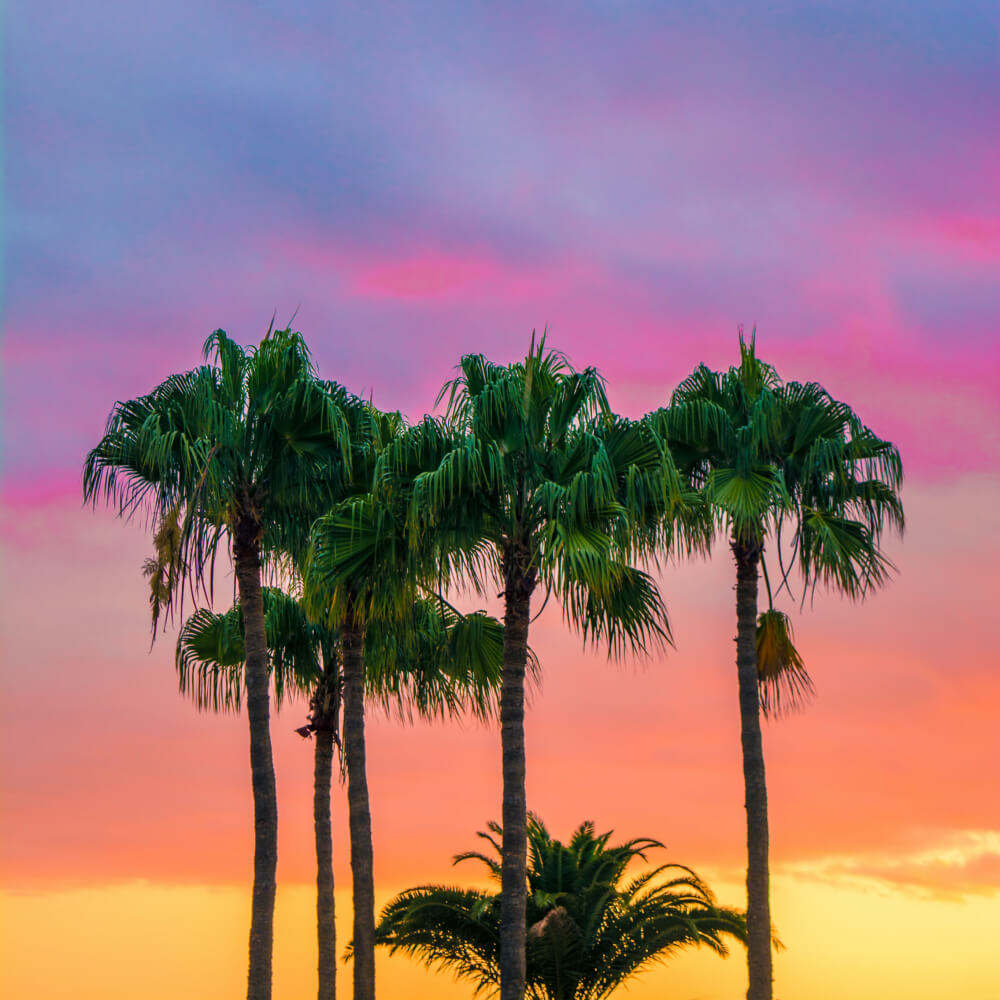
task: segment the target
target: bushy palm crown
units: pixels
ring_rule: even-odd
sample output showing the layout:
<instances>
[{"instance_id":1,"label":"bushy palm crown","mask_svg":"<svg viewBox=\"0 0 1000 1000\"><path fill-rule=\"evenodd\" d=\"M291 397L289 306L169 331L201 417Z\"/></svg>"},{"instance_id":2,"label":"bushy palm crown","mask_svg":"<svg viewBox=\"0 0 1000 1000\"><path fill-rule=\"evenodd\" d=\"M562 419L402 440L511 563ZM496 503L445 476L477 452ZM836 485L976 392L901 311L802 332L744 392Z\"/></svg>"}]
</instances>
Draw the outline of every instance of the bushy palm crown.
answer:
<instances>
[{"instance_id":1,"label":"bushy palm crown","mask_svg":"<svg viewBox=\"0 0 1000 1000\"><path fill-rule=\"evenodd\" d=\"M447 384L438 400L447 399L447 415L442 421L428 417L385 449L378 472L382 490L397 490L403 482L409 495L407 523L411 546L433 548L430 564L445 584L454 572L487 594L492 580L501 579L508 588L516 578L560 596L566 618L595 641L606 640L615 653L668 635L665 611L651 578L631 564L647 559L664 536L664 512L679 500L680 483L659 440L648 426L615 415L609 410L602 378L593 367L575 372L562 355L545 349L543 337L523 361L501 367L476 354L462 358L459 377Z\"/></svg>"},{"instance_id":2,"label":"bushy palm crown","mask_svg":"<svg viewBox=\"0 0 1000 1000\"><path fill-rule=\"evenodd\" d=\"M266 555L281 553L289 538L307 536L312 517L339 496L351 457L348 411L356 410L359 402L337 383L318 381L302 335L288 330L270 331L258 347L242 347L218 329L206 341L203 354L210 363L167 379L147 395L115 405L100 443L88 455L84 471L84 496L93 501L104 495L125 517L144 507L153 522L161 526L153 584L154 624L161 602L169 606L179 580L203 583L221 536L242 524Z\"/></svg>"},{"instance_id":3,"label":"bushy palm crown","mask_svg":"<svg viewBox=\"0 0 1000 1000\"><path fill-rule=\"evenodd\" d=\"M535 1000L598 1000L609 995L632 976L683 946L702 944L726 955L726 936L742 941L746 932L742 914L717 906L707 887L690 869L669 863L625 880L629 863L663 844L645 837L610 846L611 833L596 835L593 823L581 824L567 845L553 839L538 818L530 818L528 828L527 996ZM423 886L404 892L385 907L376 934L378 944L419 957L429 966L439 965L476 984L477 992L491 993L499 981L499 896L486 891L443 886ZM500 881L501 863L492 855L470 852L456 856L455 862L472 858L484 861L495 881ZM494 823L481 836L500 854L501 827Z\"/></svg>"},{"instance_id":4,"label":"bushy palm crown","mask_svg":"<svg viewBox=\"0 0 1000 1000\"><path fill-rule=\"evenodd\" d=\"M818 383L783 382L773 367L756 358L754 337L748 343L740 336L741 364L721 374L700 365L673 393L670 406L648 416L649 423L668 444L678 470L701 491L719 527L728 532L737 544L761 546L771 537L781 579L771 598L789 584L789 575L797 566L803 587L802 600L819 585L830 586L857 600L886 581L893 566L878 545L884 527L903 528L904 518L898 491L903 477L898 449L872 432L847 405L836 400ZM791 668L783 675L794 686L809 685L790 640L787 618L772 608L762 616L758 638L763 680L780 678L784 672L773 665ZM780 690L765 686L761 694L775 706ZM769 594L772 590L766 563L762 563Z\"/></svg>"},{"instance_id":5,"label":"bushy palm crown","mask_svg":"<svg viewBox=\"0 0 1000 1000\"><path fill-rule=\"evenodd\" d=\"M407 716L413 710L424 716L442 716L466 710L483 717L494 713L502 650L503 626L485 612L460 613L439 594L434 545L413 545L407 523L410 482L398 481L388 488L379 480L381 455L408 432L399 412L381 412L368 405L364 425L353 435L351 475L344 492L348 495L314 523L304 572L305 604L314 618L335 631L348 611L365 626L364 655L368 694L384 708Z\"/></svg>"},{"instance_id":6,"label":"bushy palm crown","mask_svg":"<svg viewBox=\"0 0 1000 1000\"><path fill-rule=\"evenodd\" d=\"M480 612L463 615L434 598L416 600L407 615L389 622L374 622L365 635L366 694L386 710L408 718L413 712L429 719L467 711L482 716L494 713L502 650L502 624ZM241 608L238 603L222 614L201 608L189 616L177 637L176 664L181 692L190 696L200 708L216 711L239 711L244 691L244 646ZM290 693L308 691L321 680L336 682L338 632L308 619L301 601L275 588L263 588L269 664L277 702Z\"/></svg>"}]
</instances>

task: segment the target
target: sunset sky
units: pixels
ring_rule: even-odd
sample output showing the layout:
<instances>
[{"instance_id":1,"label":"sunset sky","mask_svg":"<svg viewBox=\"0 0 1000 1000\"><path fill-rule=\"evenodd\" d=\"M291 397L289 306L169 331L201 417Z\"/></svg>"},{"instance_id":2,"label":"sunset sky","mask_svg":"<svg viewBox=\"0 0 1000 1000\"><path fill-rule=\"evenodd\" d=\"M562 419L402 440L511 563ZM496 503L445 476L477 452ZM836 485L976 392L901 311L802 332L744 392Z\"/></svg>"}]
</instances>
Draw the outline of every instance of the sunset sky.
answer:
<instances>
[{"instance_id":1,"label":"sunset sky","mask_svg":"<svg viewBox=\"0 0 1000 1000\"><path fill-rule=\"evenodd\" d=\"M152 647L142 563L151 550L147 526L81 507L80 469L112 406L199 362L204 337L218 326L246 344L294 315L323 375L419 419L465 351L507 362L525 353L534 327L578 366L597 365L616 409L634 418L659 405L700 361L721 369L737 361L737 325L758 326L758 353L788 379L818 380L903 453L907 533L886 543L899 575L860 607L821 592L812 606L785 600L818 694L805 711L765 726L770 808L778 1000L1000 999L1000 661L996 638L1000 536L1000 102L997 10L992 2L833 2L347 3L33 1L5 5L0 624L0 994L7 1000L227 999L244 991L252 840L246 720L197 713L176 691L171 630ZM531 631L545 673L527 719L528 803L561 838L587 818L625 838L650 835L708 879L724 903L741 905L745 837L735 672L733 568L722 543L711 560L666 567L662 580L677 645L665 656L620 665L582 647L550 605ZM378 902L415 883L478 879L450 862L500 810L499 733L475 723L407 727L379 718L368 729ZM294 704L273 719L280 815L275 1000L295 1000L315 990L310 745L295 735L306 708ZM637 980L629 997L728 1000L745 991L744 957L688 954ZM464 999L472 992L403 958L379 958L380 997ZM334 834L341 942L349 932L346 795L334 789Z\"/></svg>"}]
</instances>

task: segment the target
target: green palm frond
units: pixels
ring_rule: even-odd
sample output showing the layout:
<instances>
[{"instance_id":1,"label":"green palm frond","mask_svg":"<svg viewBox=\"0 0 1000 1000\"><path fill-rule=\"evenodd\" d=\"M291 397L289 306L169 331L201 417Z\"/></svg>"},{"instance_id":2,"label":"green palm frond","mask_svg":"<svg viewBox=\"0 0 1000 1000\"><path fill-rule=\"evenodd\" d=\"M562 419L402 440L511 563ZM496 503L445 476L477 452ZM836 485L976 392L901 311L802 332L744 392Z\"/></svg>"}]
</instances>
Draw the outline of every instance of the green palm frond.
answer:
<instances>
[{"instance_id":1,"label":"green palm frond","mask_svg":"<svg viewBox=\"0 0 1000 1000\"><path fill-rule=\"evenodd\" d=\"M578 575L566 574L563 579L563 611L565 620L580 629L585 642L606 646L611 656L618 659L637 652L661 649L673 643L666 608L655 582L649 574L621 562L610 562L599 567L603 572L601 576L588 580L585 572ZM564 569L571 565L567 560Z\"/></svg>"},{"instance_id":2,"label":"green palm frond","mask_svg":"<svg viewBox=\"0 0 1000 1000\"><path fill-rule=\"evenodd\" d=\"M314 617L323 617L331 626L342 620L349 608L359 621L389 621L407 614L417 594L418 574L424 568L417 561L405 530L401 505L380 501L375 494L366 494L342 503L315 522L305 572L307 606Z\"/></svg>"},{"instance_id":3,"label":"green palm frond","mask_svg":"<svg viewBox=\"0 0 1000 1000\"><path fill-rule=\"evenodd\" d=\"M365 657L368 693L386 710L408 720L415 715L431 718L467 713L483 719L495 717L502 670L503 625L483 611L462 615L438 598L417 598L406 615L370 622L365 637Z\"/></svg>"},{"instance_id":4,"label":"green palm frond","mask_svg":"<svg viewBox=\"0 0 1000 1000\"><path fill-rule=\"evenodd\" d=\"M179 632L175 660L181 694L191 697L199 709L217 712L239 711L245 696L243 618L239 603L224 613L216 613L206 609L198 609L186 619ZM298 600L278 589L266 587L262 589L268 652L268 664L278 705L291 694L309 691L322 674L321 648L322 634L318 627L309 622Z\"/></svg>"},{"instance_id":5,"label":"green palm frond","mask_svg":"<svg viewBox=\"0 0 1000 1000\"><path fill-rule=\"evenodd\" d=\"M825 511L806 508L799 524L798 540L800 569L807 588L819 583L833 587L851 599L863 599L869 591L885 584L895 568L890 559L878 548L876 536L864 523Z\"/></svg>"},{"instance_id":6,"label":"green palm frond","mask_svg":"<svg viewBox=\"0 0 1000 1000\"><path fill-rule=\"evenodd\" d=\"M772 510L788 507L788 499L778 470L774 465L748 464L743 467L719 467L712 470L705 483L705 493L709 504L718 507L732 524L734 533L742 537L754 537L760 530L759 526L770 514Z\"/></svg>"}]
</instances>

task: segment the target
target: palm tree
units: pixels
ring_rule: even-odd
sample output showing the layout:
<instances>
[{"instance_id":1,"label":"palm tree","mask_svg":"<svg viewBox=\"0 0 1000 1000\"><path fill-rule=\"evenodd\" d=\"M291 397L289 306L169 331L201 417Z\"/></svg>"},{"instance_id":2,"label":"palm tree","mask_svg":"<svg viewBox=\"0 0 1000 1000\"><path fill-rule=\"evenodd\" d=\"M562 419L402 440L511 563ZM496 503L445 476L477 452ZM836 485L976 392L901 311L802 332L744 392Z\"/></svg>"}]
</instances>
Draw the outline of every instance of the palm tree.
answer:
<instances>
[{"instance_id":1,"label":"palm tree","mask_svg":"<svg viewBox=\"0 0 1000 1000\"><path fill-rule=\"evenodd\" d=\"M646 837L609 847L611 832L596 835L593 823L582 823L567 845L551 838L543 823L531 815L528 822L526 994L532 1000L602 1000L636 974L685 946L704 945L726 956L726 936L745 942L745 918L734 910L717 906L707 886L689 868L667 863L624 882L629 863L663 844ZM493 994L500 983L500 896L494 892L435 885L408 889L385 906L377 930L377 944L421 958L426 965L452 969L457 977L475 982L477 993ZM473 858L485 863L494 881L502 880L502 864L493 856L471 851L457 856L455 862ZM494 822L480 835L502 857L502 828Z\"/></svg>"},{"instance_id":2,"label":"palm tree","mask_svg":"<svg viewBox=\"0 0 1000 1000\"><path fill-rule=\"evenodd\" d=\"M670 640L665 610L652 578L635 567L664 537L664 513L680 501L679 486L664 449L649 428L610 413L601 376L591 367L577 373L560 354L545 350L543 337L522 362L499 367L478 354L462 357L459 376L445 386L439 398L449 400L444 421L427 418L385 449L380 471L387 490L405 482L410 498L407 529L415 547L430 546L436 555L430 560L445 585L452 576L469 581L481 594L501 589L505 604L501 731L503 770L503 853L501 939L501 1000L521 1000L525 989L526 835L524 693L532 596L539 587L561 599L565 619L591 641L606 641L614 655Z\"/></svg>"},{"instance_id":3,"label":"palm tree","mask_svg":"<svg viewBox=\"0 0 1000 1000\"><path fill-rule=\"evenodd\" d=\"M502 642L501 623L480 612L462 615L437 600L419 599L403 622L379 623L365 634L366 693L386 709L404 717L415 713L426 718L463 713L489 714L499 685ZM333 631L308 619L301 601L275 588L263 588L269 660L277 704L291 691L309 695L309 722L296 732L315 739L313 808L317 873L318 1000L334 1000L336 993L336 941L330 795L335 744L339 747L340 673L338 635ZM200 608L187 619L178 636L176 662L181 692L190 696L201 710L238 711L243 697L245 660L241 609L238 603L222 614Z\"/></svg>"},{"instance_id":4,"label":"palm tree","mask_svg":"<svg viewBox=\"0 0 1000 1000\"><path fill-rule=\"evenodd\" d=\"M836 401L817 383L782 382L774 368L757 359L753 335L748 345L740 332L740 365L721 375L701 365L673 393L670 407L649 415L650 424L667 440L677 466L699 487L718 524L728 535L737 570L737 664L747 818L748 1000L771 1000L772 981L766 786L759 713L780 707L782 686L786 695L807 694L811 685L793 645L787 617L773 608L773 597L789 585L790 573L797 565L805 598L821 584L858 600L886 582L893 567L879 547L883 527L903 528L903 512L898 493L903 475L898 449L875 435L846 404ZM763 555L770 538L782 581L773 594ZM762 568L769 597L769 610L758 617L758 571ZM782 544L782 531L791 532L791 556L786 566Z\"/></svg>"},{"instance_id":5,"label":"palm tree","mask_svg":"<svg viewBox=\"0 0 1000 1000\"><path fill-rule=\"evenodd\" d=\"M433 675L454 676L456 665L447 654L450 645L431 639L439 655L425 660L433 669L403 680L396 661L414 654L409 638L415 625L431 610L446 614L443 601L421 601L412 566L412 558L398 510L368 494L345 501L315 523L313 548L304 575L308 611L339 632L343 688L343 751L347 774L353 898L354 1000L374 1000L374 937L375 914L372 836L366 765L365 711L366 679L374 669L388 688L382 702L406 688L416 702L433 711L447 711L450 699L461 693L458 685L439 687ZM461 647L478 663L472 705L487 715L489 710L488 684L482 682L499 663L492 666L481 662L488 654L489 644L463 637ZM470 623L471 633L482 640L491 620L480 614Z\"/></svg>"},{"instance_id":6,"label":"palm tree","mask_svg":"<svg viewBox=\"0 0 1000 1000\"><path fill-rule=\"evenodd\" d=\"M342 501L316 522L304 574L307 607L312 617L339 632L343 703L343 753L347 774L352 880L355 1000L375 1000L374 926L374 865L366 759L365 722L365 658L366 631L371 621L391 621L405 614L419 594L410 567L405 539L398 529L391 505L378 502L371 491L375 464L386 443L403 429L400 414L380 413L372 407L366 435L357 439L354 485L357 495Z\"/></svg>"},{"instance_id":7,"label":"palm tree","mask_svg":"<svg viewBox=\"0 0 1000 1000\"><path fill-rule=\"evenodd\" d=\"M381 456L406 434L399 413L381 413L372 407L366 433L357 435L352 480L356 493L315 522L303 580L309 613L339 632L343 685L343 753L347 771L353 893L354 1000L373 1000L375 991L374 930L375 923L372 837L366 766L365 719L365 678L379 670L395 705L411 704L424 714L445 713L466 706L483 717L492 713L499 661L491 660L501 633L500 624L482 614L461 617L443 600L429 567L433 552L419 545L406 526L407 483L382 484ZM441 642L441 627L427 629L431 618L463 627L450 629L448 642ZM398 669L396 658L424 666L415 673ZM394 688L404 678L406 698ZM416 649L410 644L413 636L420 637ZM431 649L422 644L431 636Z\"/></svg>"},{"instance_id":8,"label":"palm tree","mask_svg":"<svg viewBox=\"0 0 1000 1000\"><path fill-rule=\"evenodd\" d=\"M153 578L154 638L160 606L172 610L176 595L208 590L216 554L223 540L231 552L243 619L255 834L254 875L249 953L248 1000L270 1000L277 841L277 806L270 736L266 630L261 583L262 568L280 547L280 535L292 529L306 533L314 512L337 499L349 459L349 444L340 402L350 398L338 385L318 383L303 336L288 329L268 332L258 347L241 347L218 329L204 343L205 366L168 378L145 396L115 404L103 438L87 456L83 478L84 499L96 503L102 496L126 518L143 509L159 528Z\"/></svg>"},{"instance_id":9,"label":"palm tree","mask_svg":"<svg viewBox=\"0 0 1000 1000\"><path fill-rule=\"evenodd\" d=\"M308 620L299 601L280 589L264 587L263 597L269 666L277 706L289 692L309 695L309 723L298 731L304 736L314 736L314 792L313 803L317 882L318 1000L335 1000L336 947L330 792L334 747L338 741L340 685L335 635ZM242 609L239 603L221 614L202 608L193 613L180 629L176 650L176 664L181 692L191 697L199 708L218 712L238 711L245 696L245 652Z\"/></svg>"}]
</instances>

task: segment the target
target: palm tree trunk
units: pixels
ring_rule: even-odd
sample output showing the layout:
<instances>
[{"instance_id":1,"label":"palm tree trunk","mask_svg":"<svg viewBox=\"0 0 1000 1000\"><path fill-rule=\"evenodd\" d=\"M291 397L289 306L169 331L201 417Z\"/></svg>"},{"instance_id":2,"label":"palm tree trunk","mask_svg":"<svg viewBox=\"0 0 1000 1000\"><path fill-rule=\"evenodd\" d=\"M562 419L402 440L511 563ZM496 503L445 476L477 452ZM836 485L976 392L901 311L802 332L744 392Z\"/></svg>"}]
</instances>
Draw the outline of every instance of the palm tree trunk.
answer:
<instances>
[{"instance_id":1,"label":"palm tree trunk","mask_svg":"<svg viewBox=\"0 0 1000 1000\"><path fill-rule=\"evenodd\" d=\"M732 547L737 566L737 657L747 832L747 873L748 985L747 1000L771 1000L773 984L769 895L768 822L765 773L759 711L759 686L756 644L758 569L761 551L761 543L733 540Z\"/></svg>"},{"instance_id":2,"label":"palm tree trunk","mask_svg":"<svg viewBox=\"0 0 1000 1000\"><path fill-rule=\"evenodd\" d=\"M330 799L334 740L334 731L321 723L315 730L314 793L313 798L317 879L318 992L318 1000L336 1000L336 935Z\"/></svg>"},{"instance_id":3,"label":"palm tree trunk","mask_svg":"<svg viewBox=\"0 0 1000 1000\"><path fill-rule=\"evenodd\" d=\"M375 1000L374 930L375 924L372 831L366 770L363 643L364 631L350 611L345 618L342 630L344 697L343 742L348 778L348 798L353 898L353 932L354 1000Z\"/></svg>"},{"instance_id":4,"label":"palm tree trunk","mask_svg":"<svg viewBox=\"0 0 1000 1000\"><path fill-rule=\"evenodd\" d=\"M524 730L524 698L530 606L531 582L519 579L508 584L505 599L502 682L500 707L503 781L500 955L500 1000L523 1000L526 976L527 833L525 741Z\"/></svg>"},{"instance_id":5,"label":"palm tree trunk","mask_svg":"<svg viewBox=\"0 0 1000 1000\"><path fill-rule=\"evenodd\" d=\"M277 842L277 807L275 777L269 728L269 681L267 665L268 658L261 581L261 565L259 543L259 525L251 519L241 519L234 530L234 560L244 627L245 663L255 837L251 925L249 943L248 1000L270 1000L272 984L273 920L276 886Z\"/></svg>"}]
</instances>

